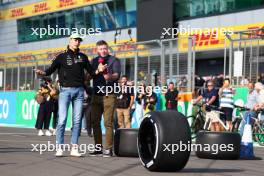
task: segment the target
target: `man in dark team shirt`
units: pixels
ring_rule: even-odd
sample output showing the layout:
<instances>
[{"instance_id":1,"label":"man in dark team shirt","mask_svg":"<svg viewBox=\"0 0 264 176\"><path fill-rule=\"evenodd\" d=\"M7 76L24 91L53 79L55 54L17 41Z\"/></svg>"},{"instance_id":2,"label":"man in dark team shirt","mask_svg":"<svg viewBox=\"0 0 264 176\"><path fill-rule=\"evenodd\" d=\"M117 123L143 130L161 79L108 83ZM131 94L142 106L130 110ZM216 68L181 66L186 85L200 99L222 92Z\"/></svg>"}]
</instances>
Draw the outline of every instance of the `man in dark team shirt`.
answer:
<instances>
[{"instance_id":1,"label":"man in dark team shirt","mask_svg":"<svg viewBox=\"0 0 264 176\"><path fill-rule=\"evenodd\" d=\"M118 86L118 80L120 76L121 69L120 60L110 55L108 45L105 41L102 40L97 42L97 50L98 56L92 60L92 67L95 71L95 75L93 78L93 82L94 94L92 100L92 113L91 111L92 119L92 126L94 134L95 145L102 145L102 132L100 123L103 113L104 121L104 125L106 130L105 135L105 150L97 150L89 154L92 156L99 156L103 154L104 157L112 157L113 133L113 122L114 108L116 100L116 96L114 93L114 85Z\"/></svg>"},{"instance_id":2,"label":"man in dark team shirt","mask_svg":"<svg viewBox=\"0 0 264 176\"><path fill-rule=\"evenodd\" d=\"M71 151L71 156L75 156L80 157L81 155L78 151L78 140L81 120L82 110L82 105L84 97L84 69L92 76L94 73L92 68L86 55L79 51L79 47L82 39L79 35L75 33L70 36L70 41L68 46L66 50L55 58L52 63L51 66L44 71L36 69L36 73L39 75L46 76L50 75L58 69L59 81L61 87L59 95L59 117L56 132L56 144L58 144L56 156L63 156L63 149L62 144L64 144L64 135L67 117L68 109L71 101L73 105L73 120L71 142L72 146Z\"/></svg>"},{"instance_id":3,"label":"man in dark team shirt","mask_svg":"<svg viewBox=\"0 0 264 176\"><path fill-rule=\"evenodd\" d=\"M175 90L174 83L172 82L169 83L169 88L166 94L165 93L166 103L166 109L169 110L176 110L177 112L178 98L178 92L176 88Z\"/></svg>"}]
</instances>

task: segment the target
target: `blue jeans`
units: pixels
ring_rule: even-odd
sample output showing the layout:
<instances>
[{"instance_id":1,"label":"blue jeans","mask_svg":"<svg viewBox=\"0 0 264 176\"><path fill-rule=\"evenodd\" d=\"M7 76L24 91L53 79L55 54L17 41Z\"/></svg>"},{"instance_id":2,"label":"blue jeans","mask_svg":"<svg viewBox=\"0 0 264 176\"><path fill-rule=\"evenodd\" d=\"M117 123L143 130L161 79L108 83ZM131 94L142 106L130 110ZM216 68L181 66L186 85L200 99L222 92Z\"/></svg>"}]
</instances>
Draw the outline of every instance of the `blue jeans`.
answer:
<instances>
[{"instance_id":1,"label":"blue jeans","mask_svg":"<svg viewBox=\"0 0 264 176\"><path fill-rule=\"evenodd\" d=\"M71 144L76 144L78 143L79 133L81 122L82 109L84 96L84 88L82 87L62 87L60 91L59 98L59 117L57 126L56 137L56 144L64 144L64 135L67 119L68 110L70 103L72 103L73 111L72 116L73 114L73 118L70 118L73 120L72 125L72 129Z\"/></svg>"},{"instance_id":2,"label":"blue jeans","mask_svg":"<svg viewBox=\"0 0 264 176\"><path fill-rule=\"evenodd\" d=\"M245 125L246 123L246 118L249 114L250 117L255 117L256 115L256 113L251 111L245 111L243 114L243 119L241 121L239 128L239 132L241 136L242 137L244 130Z\"/></svg>"},{"instance_id":3,"label":"blue jeans","mask_svg":"<svg viewBox=\"0 0 264 176\"><path fill-rule=\"evenodd\" d=\"M83 115L81 125L82 129L86 129L87 127L86 123L87 124L86 122L86 118L84 113Z\"/></svg>"}]
</instances>

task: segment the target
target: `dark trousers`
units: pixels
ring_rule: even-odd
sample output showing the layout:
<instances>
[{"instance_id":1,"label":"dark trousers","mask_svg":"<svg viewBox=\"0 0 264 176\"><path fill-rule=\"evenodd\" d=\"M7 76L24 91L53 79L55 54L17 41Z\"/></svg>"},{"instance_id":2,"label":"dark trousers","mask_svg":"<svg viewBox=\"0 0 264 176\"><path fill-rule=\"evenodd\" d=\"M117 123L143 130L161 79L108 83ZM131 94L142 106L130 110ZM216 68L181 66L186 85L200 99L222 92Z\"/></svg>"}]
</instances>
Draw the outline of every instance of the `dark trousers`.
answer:
<instances>
[{"instance_id":1,"label":"dark trousers","mask_svg":"<svg viewBox=\"0 0 264 176\"><path fill-rule=\"evenodd\" d=\"M49 129L50 122L51 118L52 110L52 102L50 101L45 101L44 103L40 104L39 111L38 110L37 120L35 126L36 129L42 129L44 125L44 129Z\"/></svg>"},{"instance_id":2,"label":"dark trousers","mask_svg":"<svg viewBox=\"0 0 264 176\"><path fill-rule=\"evenodd\" d=\"M57 124L58 120L58 100L52 100L52 104L53 110L52 108L53 114L53 120L52 125L53 129L56 129Z\"/></svg>"},{"instance_id":3,"label":"dark trousers","mask_svg":"<svg viewBox=\"0 0 264 176\"><path fill-rule=\"evenodd\" d=\"M88 135L91 135L92 133L91 117L91 104L87 104L89 105L85 105L83 108L82 115L81 117L86 119L86 126ZM79 134L81 134L81 126L80 126L80 129ZM83 125L82 124L81 122L80 125ZM82 120L80 121L82 122Z\"/></svg>"}]
</instances>

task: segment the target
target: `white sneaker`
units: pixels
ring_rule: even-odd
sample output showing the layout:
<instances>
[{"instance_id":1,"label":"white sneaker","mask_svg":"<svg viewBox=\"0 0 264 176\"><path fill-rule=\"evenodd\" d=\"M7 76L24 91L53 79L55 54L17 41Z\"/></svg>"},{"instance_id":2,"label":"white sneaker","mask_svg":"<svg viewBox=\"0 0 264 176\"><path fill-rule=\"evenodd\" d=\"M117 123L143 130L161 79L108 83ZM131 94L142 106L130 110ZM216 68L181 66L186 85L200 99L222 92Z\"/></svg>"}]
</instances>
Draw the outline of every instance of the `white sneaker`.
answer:
<instances>
[{"instance_id":1,"label":"white sneaker","mask_svg":"<svg viewBox=\"0 0 264 176\"><path fill-rule=\"evenodd\" d=\"M72 146L70 154L72 156L79 157L83 156L78 152L78 146Z\"/></svg>"},{"instance_id":2,"label":"white sneaker","mask_svg":"<svg viewBox=\"0 0 264 176\"><path fill-rule=\"evenodd\" d=\"M57 149L55 156L58 157L62 157L63 155L63 150L59 148L60 149Z\"/></svg>"},{"instance_id":3,"label":"white sneaker","mask_svg":"<svg viewBox=\"0 0 264 176\"><path fill-rule=\"evenodd\" d=\"M45 136L52 136L52 133L48 130L45 131Z\"/></svg>"},{"instance_id":4,"label":"white sneaker","mask_svg":"<svg viewBox=\"0 0 264 176\"><path fill-rule=\"evenodd\" d=\"M38 136L43 136L44 134L42 130L38 130Z\"/></svg>"}]
</instances>

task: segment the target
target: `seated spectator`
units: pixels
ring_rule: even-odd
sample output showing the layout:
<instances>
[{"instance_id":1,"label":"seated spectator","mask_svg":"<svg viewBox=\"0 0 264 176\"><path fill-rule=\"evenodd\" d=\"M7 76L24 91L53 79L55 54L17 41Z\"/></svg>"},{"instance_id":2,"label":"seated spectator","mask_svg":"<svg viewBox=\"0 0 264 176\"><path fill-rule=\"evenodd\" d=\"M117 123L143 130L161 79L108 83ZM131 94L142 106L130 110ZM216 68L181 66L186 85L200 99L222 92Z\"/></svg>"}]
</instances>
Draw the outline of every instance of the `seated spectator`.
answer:
<instances>
[{"instance_id":1,"label":"seated spectator","mask_svg":"<svg viewBox=\"0 0 264 176\"><path fill-rule=\"evenodd\" d=\"M194 102L193 104L196 104L202 100L203 100L203 104L204 102L207 106L208 105L218 106L218 92L214 87L214 81L210 80L207 84L208 89L205 90L203 94L198 97ZM218 113L213 110L209 111L211 112L206 112L206 119L211 119L212 124L211 125L211 131L220 131L220 127L218 119L219 119L219 113Z\"/></svg>"}]
</instances>

